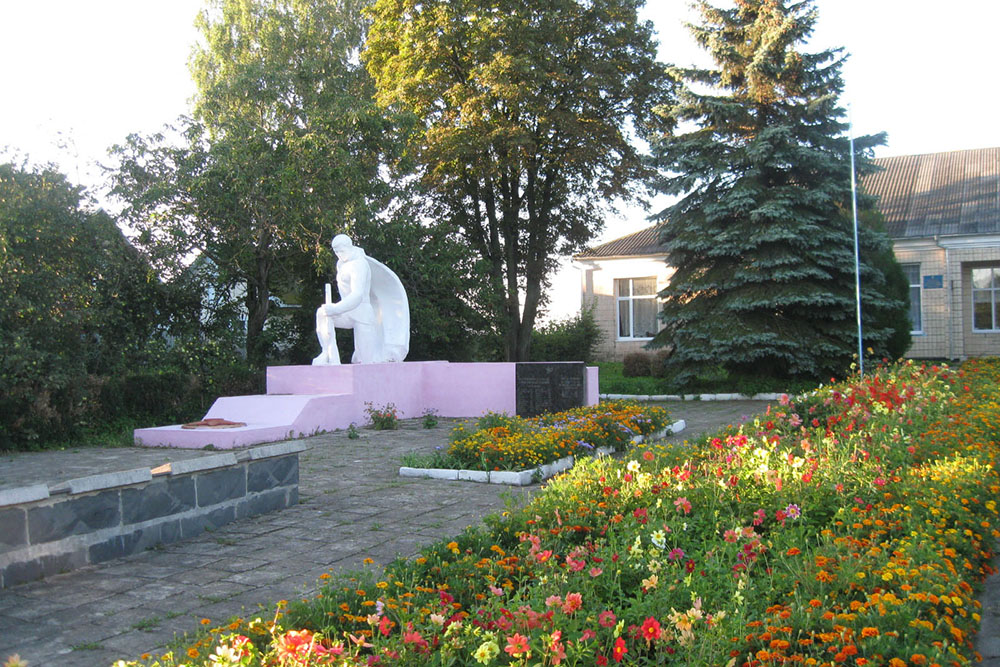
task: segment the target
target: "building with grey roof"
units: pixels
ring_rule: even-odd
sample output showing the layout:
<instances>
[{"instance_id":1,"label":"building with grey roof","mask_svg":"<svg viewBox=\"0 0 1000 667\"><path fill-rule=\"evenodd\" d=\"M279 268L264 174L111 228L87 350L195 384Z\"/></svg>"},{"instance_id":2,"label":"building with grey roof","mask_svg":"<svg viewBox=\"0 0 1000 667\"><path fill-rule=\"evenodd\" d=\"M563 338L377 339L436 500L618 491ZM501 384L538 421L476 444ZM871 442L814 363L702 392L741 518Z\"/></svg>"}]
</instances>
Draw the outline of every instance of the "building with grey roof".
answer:
<instances>
[{"instance_id":1,"label":"building with grey roof","mask_svg":"<svg viewBox=\"0 0 1000 667\"><path fill-rule=\"evenodd\" d=\"M865 177L860 186L876 198L897 258L910 281L911 315L913 342L907 356L915 358L961 358L1000 354L1000 147L875 159L881 170ZM657 292L666 286L672 273L654 225L635 233L601 244L574 256L582 275L581 287L584 304L594 304L596 318L606 335L600 354L603 358L620 360L627 352L643 348L657 330Z\"/></svg>"}]
</instances>

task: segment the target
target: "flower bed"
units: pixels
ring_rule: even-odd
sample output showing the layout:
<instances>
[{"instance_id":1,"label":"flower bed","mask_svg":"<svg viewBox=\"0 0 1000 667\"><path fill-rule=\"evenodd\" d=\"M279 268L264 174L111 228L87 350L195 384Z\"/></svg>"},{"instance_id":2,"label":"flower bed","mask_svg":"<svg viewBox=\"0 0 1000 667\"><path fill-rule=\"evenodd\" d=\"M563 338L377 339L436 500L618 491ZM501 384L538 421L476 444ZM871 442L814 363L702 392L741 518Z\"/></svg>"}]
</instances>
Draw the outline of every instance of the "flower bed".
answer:
<instances>
[{"instance_id":1,"label":"flower bed","mask_svg":"<svg viewBox=\"0 0 1000 667\"><path fill-rule=\"evenodd\" d=\"M425 455L409 455L404 463L410 467L481 471L513 471L533 469L576 455L592 454L598 449L621 451L637 438L659 432L668 427L669 415L665 409L652 406L641 406L636 402L613 401L527 419L503 414L489 413L475 422L474 426L460 425L452 430L450 446L445 450Z\"/></svg>"},{"instance_id":2,"label":"flower bed","mask_svg":"<svg viewBox=\"0 0 1000 667\"><path fill-rule=\"evenodd\" d=\"M970 363L960 371L908 363L877 371L866 378L821 389L794 404L776 405L758 419L687 447L652 444L635 448L630 460L587 459L548 485L525 506L488 519L486 525L425 549L417 558L327 581L317 597L280 611L275 625L236 623L190 648L190 664L487 665L605 665L609 664L740 665L964 665L975 659L972 638L979 621L976 587L990 571L991 545L998 536L996 448L1000 426L1000 363ZM209 663L208 652L229 656Z\"/></svg>"}]
</instances>

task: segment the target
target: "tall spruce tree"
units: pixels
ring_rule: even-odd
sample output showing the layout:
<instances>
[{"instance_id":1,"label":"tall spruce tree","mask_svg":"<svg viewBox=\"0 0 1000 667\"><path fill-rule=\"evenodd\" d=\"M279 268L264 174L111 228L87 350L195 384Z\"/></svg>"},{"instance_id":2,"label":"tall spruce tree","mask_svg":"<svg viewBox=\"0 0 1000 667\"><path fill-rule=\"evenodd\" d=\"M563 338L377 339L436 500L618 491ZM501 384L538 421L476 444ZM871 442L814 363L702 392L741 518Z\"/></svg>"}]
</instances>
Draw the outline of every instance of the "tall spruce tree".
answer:
<instances>
[{"instance_id":1,"label":"tall spruce tree","mask_svg":"<svg viewBox=\"0 0 1000 667\"><path fill-rule=\"evenodd\" d=\"M737 0L730 9L699 1L702 22L691 28L698 43L709 51L717 66L713 69L671 69L682 94L677 104L662 109L677 130L656 142L652 150L662 173L657 185L664 193L684 195L677 203L658 214L670 265L677 269L662 294L664 329L653 343L674 348L668 364L681 384L709 370L783 377L825 377L845 374L857 349L851 207L850 146L839 98L843 88L841 69L845 57L839 48L810 54L801 50L818 19L813 0ZM886 295L886 277L871 259L883 252L888 240L877 229L862 230L861 286L866 311L879 314L866 323L864 345L882 356L893 333L887 315L906 306ZM855 139L859 174L869 170L871 148L884 142L884 133Z\"/></svg>"}]
</instances>

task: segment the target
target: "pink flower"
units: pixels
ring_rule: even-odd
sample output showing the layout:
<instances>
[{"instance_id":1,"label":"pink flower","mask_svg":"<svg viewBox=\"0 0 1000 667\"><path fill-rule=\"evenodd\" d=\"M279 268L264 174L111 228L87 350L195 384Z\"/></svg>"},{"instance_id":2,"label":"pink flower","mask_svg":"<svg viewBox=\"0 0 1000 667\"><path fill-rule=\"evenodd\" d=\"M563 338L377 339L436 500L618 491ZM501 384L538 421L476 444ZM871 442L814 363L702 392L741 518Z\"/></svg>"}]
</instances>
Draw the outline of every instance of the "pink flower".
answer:
<instances>
[{"instance_id":1,"label":"pink flower","mask_svg":"<svg viewBox=\"0 0 1000 667\"><path fill-rule=\"evenodd\" d=\"M580 609L582 606L582 595L579 593L567 593L562 609L565 614L569 615Z\"/></svg>"},{"instance_id":2,"label":"pink flower","mask_svg":"<svg viewBox=\"0 0 1000 667\"><path fill-rule=\"evenodd\" d=\"M597 567L594 567L590 569L589 573L591 577L596 577L600 575L603 571L602 569Z\"/></svg>"},{"instance_id":3,"label":"pink flower","mask_svg":"<svg viewBox=\"0 0 1000 667\"><path fill-rule=\"evenodd\" d=\"M617 619L614 613L609 610L607 610L600 613L598 618L598 622L602 627L609 628L613 627L615 624Z\"/></svg>"},{"instance_id":4,"label":"pink flower","mask_svg":"<svg viewBox=\"0 0 1000 667\"><path fill-rule=\"evenodd\" d=\"M582 632L581 636L580 641L583 642L589 641L597 637L596 633L591 629L587 628Z\"/></svg>"},{"instance_id":5,"label":"pink flower","mask_svg":"<svg viewBox=\"0 0 1000 667\"><path fill-rule=\"evenodd\" d=\"M681 497L674 500L674 505L678 512L682 512L685 514L689 514L692 508L691 504L686 497Z\"/></svg>"},{"instance_id":6,"label":"pink flower","mask_svg":"<svg viewBox=\"0 0 1000 667\"><path fill-rule=\"evenodd\" d=\"M558 607L562 606L563 602L561 596L553 595L546 598L545 602L546 608Z\"/></svg>"},{"instance_id":7,"label":"pink flower","mask_svg":"<svg viewBox=\"0 0 1000 667\"><path fill-rule=\"evenodd\" d=\"M724 534L724 541L728 543L732 543L736 542L738 538L738 534L733 529L727 529Z\"/></svg>"},{"instance_id":8,"label":"pink flower","mask_svg":"<svg viewBox=\"0 0 1000 667\"><path fill-rule=\"evenodd\" d=\"M685 553L682 548L676 547L668 553L668 559L673 560L679 560L684 557Z\"/></svg>"}]
</instances>

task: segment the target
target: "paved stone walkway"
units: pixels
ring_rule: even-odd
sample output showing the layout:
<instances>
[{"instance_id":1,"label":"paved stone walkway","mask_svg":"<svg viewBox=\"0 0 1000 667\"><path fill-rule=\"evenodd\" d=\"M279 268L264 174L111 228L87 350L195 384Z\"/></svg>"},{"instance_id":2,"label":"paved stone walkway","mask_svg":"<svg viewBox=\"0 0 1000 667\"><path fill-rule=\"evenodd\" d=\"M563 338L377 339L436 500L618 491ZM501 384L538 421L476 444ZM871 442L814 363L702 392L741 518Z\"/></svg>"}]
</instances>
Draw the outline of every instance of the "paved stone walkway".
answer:
<instances>
[{"instance_id":1,"label":"paved stone walkway","mask_svg":"<svg viewBox=\"0 0 1000 667\"><path fill-rule=\"evenodd\" d=\"M445 443L452 422L443 419L436 429L423 429L419 420L407 420L400 431L361 431L361 438L351 441L343 431L302 440L310 448L300 455L300 505L234 523L200 537L103 564L0 591L0 661L17 652L33 667L107 667L118 658L135 658L145 652L155 653L176 636L199 629L201 617L218 624L237 614L272 613L274 601L312 594L320 575L332 569L357 567L366 556L383 565L399 555L413 555L421 546L454 534L503 508L505 496L522 499L538 488L517 489L483 484L398 478L399 456L410 450L430 451ZM195 451L118 448L20 454L0 457L0 488L140 467L207 454ZM673 416L687 420L687 430L671 439L685 440L761 411L767 404L754 401L668 403ZM987 656L983 666L1000 667L1000 577L993 577L985 595L980 650Z\"/></svg>"}]
</instances>

